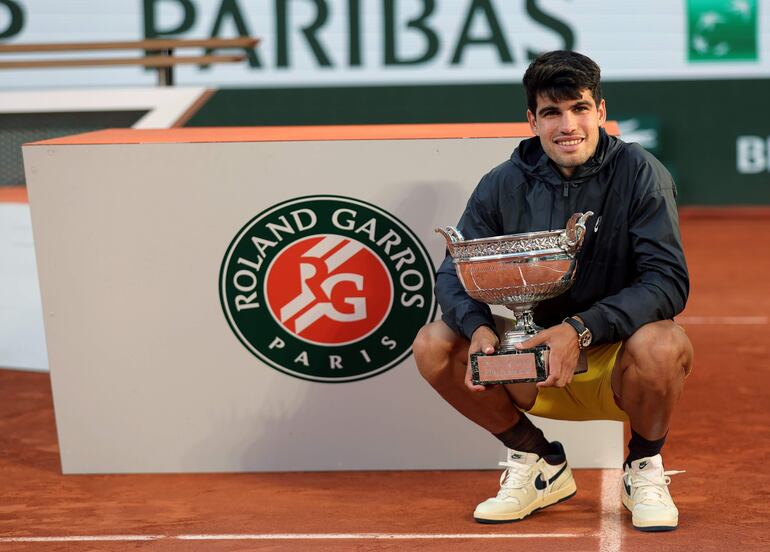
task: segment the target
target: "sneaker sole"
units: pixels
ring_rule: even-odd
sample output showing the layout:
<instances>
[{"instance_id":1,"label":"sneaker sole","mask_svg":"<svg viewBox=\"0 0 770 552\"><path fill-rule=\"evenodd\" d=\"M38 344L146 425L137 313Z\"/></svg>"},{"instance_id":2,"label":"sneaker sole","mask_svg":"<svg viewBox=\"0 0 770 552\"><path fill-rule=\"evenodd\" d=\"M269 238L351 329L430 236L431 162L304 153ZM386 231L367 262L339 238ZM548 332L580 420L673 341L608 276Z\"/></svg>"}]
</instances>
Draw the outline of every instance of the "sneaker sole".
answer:
<instances>
[{"instance_id":1,"label":"sneaker sole","mask_svg":"<svg viewBox=\"0 0 770 552\"><path fill-rule=\"evenodd\" d=\"M485 524L495 524L508 523L520 521L539 510L561 503L575 496L577 489L574 479L571 484L564 489L547 497L547 502L538 504L534 503L527 509L512 514L515 517L511 517L511 514L484 518L474 516L474 521Z\"/></svg>"},{"instance_id":2,"label":"sneaker sole","mask_svg":"<svg viewBox=\"0 0 770 552\"><path fill-rule=\"evenodd\" d=\"M632 514L632 524L635 529L644 532L666 532L675 530L678 526L678 517L674 520L663 520L643 522L634 522L632 510L628 503L629 498L623 492L622 499L623 506Z\"/></svg>"}]
</instances>

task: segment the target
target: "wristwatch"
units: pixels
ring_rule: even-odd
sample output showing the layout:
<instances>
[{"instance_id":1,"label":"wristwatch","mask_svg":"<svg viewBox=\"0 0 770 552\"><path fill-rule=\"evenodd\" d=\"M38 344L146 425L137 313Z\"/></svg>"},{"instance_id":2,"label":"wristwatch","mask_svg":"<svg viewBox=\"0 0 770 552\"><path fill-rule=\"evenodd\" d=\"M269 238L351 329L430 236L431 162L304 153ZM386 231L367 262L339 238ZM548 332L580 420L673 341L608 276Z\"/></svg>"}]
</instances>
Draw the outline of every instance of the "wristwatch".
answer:
<instances>
[{"instance_id":1,"label":"wristwatch","mask_svg":"<svg viewBox=\"0 0 770 552\"><path fill-rule=\"evenodd\" d=\"M590 330L580 321L572 317L568 317L563 320L563 322L569 324L577 333L579 349L581 350L587 349L591 344L593 335Z\"/></svg>"}]
</instances>

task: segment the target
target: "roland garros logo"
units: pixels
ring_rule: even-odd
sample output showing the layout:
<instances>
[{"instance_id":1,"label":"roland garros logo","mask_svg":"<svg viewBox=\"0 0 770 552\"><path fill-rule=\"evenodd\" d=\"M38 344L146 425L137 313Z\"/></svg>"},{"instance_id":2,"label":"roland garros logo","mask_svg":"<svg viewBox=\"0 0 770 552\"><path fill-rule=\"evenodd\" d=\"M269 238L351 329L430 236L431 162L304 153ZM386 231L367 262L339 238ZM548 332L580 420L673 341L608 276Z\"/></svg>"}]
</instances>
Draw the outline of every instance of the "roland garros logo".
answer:
<instances>
[{"instance_id":1,"label":"roland garros logo","mask_svg":"<svg viewBox=\"0 0 770 552\"><path fill-rule=\"evenodd\" d=\"M290 200L267 209L246 224L231 243L225 255L220 272L220 298L227 321L242 344L258 358L277 370L304 379L327 382L345 382L363 379L383 372L397 365L411 353L411 343L420 327L433 319L436 309L433 292L434 270L426 250L410 229L392 215L378 207L352 198L333 196L311 196Z\"/></svg>"}]
</instances>

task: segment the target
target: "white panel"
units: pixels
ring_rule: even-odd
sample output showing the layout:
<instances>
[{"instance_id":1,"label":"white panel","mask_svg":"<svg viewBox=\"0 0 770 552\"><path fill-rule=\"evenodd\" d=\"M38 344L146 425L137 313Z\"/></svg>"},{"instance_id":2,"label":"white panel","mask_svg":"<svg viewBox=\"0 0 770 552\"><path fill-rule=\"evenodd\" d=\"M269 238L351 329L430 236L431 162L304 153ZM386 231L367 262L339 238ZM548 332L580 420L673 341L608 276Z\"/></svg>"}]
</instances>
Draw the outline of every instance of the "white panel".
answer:
<instances>
[{"instance_id":1,"label":"white panel","mask_svg":"<svg viewBox=\"0 0 770 552\"><path fill-rule=\"evenodd\" d=\"M0 203L0 367L47 371L47 360L41 307L29 209L26 204Z\"/></svg>"},{"instance_id":2,"label":"white panel","mask_svg":"<svg viewBox=\"0 0 770 552\"><path fill-rule=\"evenodd\" d=\"M47 365L38 280L34 258L29 210L26 204L0 204L0 277L0 367L46 371ZM22 92L0 91L0 113L28 113L120 111L147 110L146 114L134 124L134 128L169 128L177 122L207 90L199 87L154 88L27 91Z\"/></svg>"},{"instance_id":3,"label":"white panel","mask_svg":"<svg viewBox=\"0 0 770 552\"><path fill-rule=\"evenodd\" d=\"M241 227L259 212L288 198L326 192L358 198L381 207L407 224L426 245L436 265L443 256L444 244L432 228L455 223L473 186L485 170L508 157L515 141L498 139L337 142L136 145L25 147L25 155L39 267L55 406L63 467L66 473L278 470L492 468L503 454L495 439L451 410L418 375L411 357L386 373L362 381L336 384L315 383L288 376L262 363L238 342L223 316L218 295L218 273L226 248ZM553 428L552 435L563 439L575 466L618 466L621 453L621 424Z\"/></svg>"}]
</instances>

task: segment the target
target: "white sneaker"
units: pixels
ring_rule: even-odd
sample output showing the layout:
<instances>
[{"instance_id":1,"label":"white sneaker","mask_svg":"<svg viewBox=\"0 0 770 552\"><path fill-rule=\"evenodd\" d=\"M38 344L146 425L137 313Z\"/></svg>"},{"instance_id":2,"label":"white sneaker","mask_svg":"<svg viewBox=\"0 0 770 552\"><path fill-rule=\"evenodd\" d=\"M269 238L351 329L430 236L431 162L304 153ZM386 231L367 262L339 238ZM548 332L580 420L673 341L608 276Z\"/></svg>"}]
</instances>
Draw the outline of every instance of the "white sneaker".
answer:
<instances>
[{"instance_id":1,"label":"white sneaker","mask_svg":"<svg viewBox=\"0 0 770 552\"><path fill-rule=\"evenodd\" d=\"M625 465L622 481L622 501L624 505L632 514L632 523L634 527L642 531L669 531L675 529L678 524L678 511L667 488L671 480L669 476L685 472L681 471L664 471L662 458L659 454L654 456L640 459L632 462L630 467Z\"/></svg>"},{"instance_id":2,"label":"white sneaker","mask_svg":"<svg viewBox=\"0 0 770 552\"><path fill-rule=\"evenodd\" d=\"M473 514L476 521L483 523L500 523L521 520L535 511L568 499L576 493L576 485L566 459L562 445L554 441L555 454L541 457L536 454L509 450L508 460L499 464L507 468L500 477L500 489L497 495L479 504Z\"/></svg>"}]
</instances>

